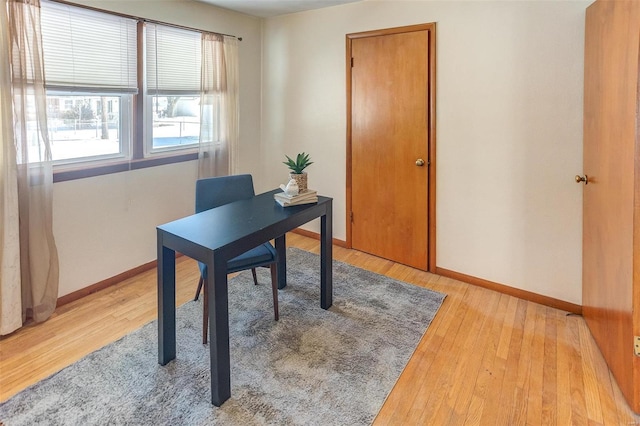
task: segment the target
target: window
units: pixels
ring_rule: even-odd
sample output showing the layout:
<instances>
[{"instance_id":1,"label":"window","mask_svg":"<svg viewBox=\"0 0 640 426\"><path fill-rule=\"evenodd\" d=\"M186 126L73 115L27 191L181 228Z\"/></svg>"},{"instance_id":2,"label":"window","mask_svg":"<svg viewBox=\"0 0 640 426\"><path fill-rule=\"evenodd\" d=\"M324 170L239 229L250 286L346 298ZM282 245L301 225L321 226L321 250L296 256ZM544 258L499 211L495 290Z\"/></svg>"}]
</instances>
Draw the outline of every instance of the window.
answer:
<instances>
[{"instance_id":1,"label":"window","mask_svg":"<svg viewBox=\"0 0 640 426\"><path fill-rule=\"evenodd\" d=\"M146 128L146 153L154 153L184 147L193 147L198 143L200 127L200 94L201 44L201 33L157 24L146 24L146 55L147 83L146 114L151 117Z\"/></svg>"},{"instance_id":2,"label":"window","mask_svg":"<svg viewBox=\"0 0 640 426\"><path fill-rule=\"evenodd\" d=\"M48 129L54 162L58 163L115 158L121 159L129 157L132 129L130 119L133 115L133 97L138 91L137 83L136 20L52 2L42 2L41 18L47 95L47 111ZM111 103L111 111L106 105Z\"/></svg>"},{"instance_id":3,"label":"window","mask_svg":"<svg viewBox=\"0 0 640 426\"><path fill-rule=\"evenodd\" d=\"M47 114L49 138L51 143L53 160L57 162L69 162L90 159L122 158L128 156L130 131L129 120L119 111L131 112L131 96L123 95L85 93L83 94L71 94L63 92L48 91L47 97L48 105ZM61 103L64 107L60 108Z\"/></svg>"},{"instance_id":4,"label":"window","mask_svg":"<svg viewBox=\"0 0 640 426\"><path fill-rule=\"evenodd\" d=\"M201 32L142 20L55 2L42 0L41 16L47 99L48 129L56 171L68 164L84 167L102 167L115 164L163 164L168 155L183 160L196 158L200 132L200 108ZM210 127L219 125L219 119L207 118L207 135L211 134ZM139 70L145 70L145 76L138 75Z\"/></svg>"},{"instance_id":5,"label":"window","mask_svg":"<svg viewBox=\"0 0 640 426\"><path fill-rule=\"evenodd\" d=\"M152 145L148 148L148 152L158 152L171 148L195 146L199 141L200 121L200 108L199 104L200 100L200 96L152 96L150 103L153 119L150 123L152 127L150 140Z\"/></svg>"}]
</instances>

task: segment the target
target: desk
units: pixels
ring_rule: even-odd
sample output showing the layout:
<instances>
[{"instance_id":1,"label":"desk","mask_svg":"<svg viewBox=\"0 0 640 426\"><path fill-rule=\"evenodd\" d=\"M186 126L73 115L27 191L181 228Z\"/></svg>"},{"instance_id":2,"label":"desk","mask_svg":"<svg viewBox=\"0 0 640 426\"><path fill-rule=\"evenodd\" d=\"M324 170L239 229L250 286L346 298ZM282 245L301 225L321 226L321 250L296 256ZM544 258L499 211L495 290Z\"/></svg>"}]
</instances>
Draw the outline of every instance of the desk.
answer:
<instances>
[{"instance_id":1,"label":"desk","mask_svg":"<svg viewBox=\"0 0 640 426\"><path fill-rule=\"evenodd\" d=\"M321 275L320 304L323 309L328 309L332 304L332 198L318 197L318 203L283 208L274 201L273 194L280 190L274 190L245 200L241 200L171 222L157 227L158 327L158 356L160 365L165 365L176 357L175 299L175 251L180 252L207 265L209 277L209 299L211 395L212 404L219 406L230 397L230 367L227 272L226 264L229 260L265 242L275 239L275 247L278 253L278 289L286 287L286 266L285 233L294 229L316 218L321 218Z\"/></svg>"}]
</instances>

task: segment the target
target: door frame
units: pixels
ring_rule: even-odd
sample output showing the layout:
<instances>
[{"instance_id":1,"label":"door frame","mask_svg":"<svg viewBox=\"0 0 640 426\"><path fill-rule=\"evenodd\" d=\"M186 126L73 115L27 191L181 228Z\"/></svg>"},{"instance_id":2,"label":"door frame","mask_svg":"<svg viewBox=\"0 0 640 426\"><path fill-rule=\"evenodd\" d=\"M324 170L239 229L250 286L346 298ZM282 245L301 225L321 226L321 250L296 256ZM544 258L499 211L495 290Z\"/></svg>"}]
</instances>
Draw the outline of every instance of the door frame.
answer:
<instances>
[{"instance_id":1,"label":"door frame","mask_svg":"<svg viewBox=\"0 0 640 426\"><path fill-rule=\"evenodd\" d=\"M427 199L428 211L428 233L427 237L428 247L427 271L435 273L436 265L436 154L436 23L428 23L346 34L346 98L347 102L346 145L346 247L352 249L352 224L351 220L352 208L352 87L352 68L351 64L352 52L352 40L362 38L421 31L427 31L428 37L428 51L427 78L428 83L427 129L428 139L427 143L428 187Z\"/></svg>"}]
</instances>

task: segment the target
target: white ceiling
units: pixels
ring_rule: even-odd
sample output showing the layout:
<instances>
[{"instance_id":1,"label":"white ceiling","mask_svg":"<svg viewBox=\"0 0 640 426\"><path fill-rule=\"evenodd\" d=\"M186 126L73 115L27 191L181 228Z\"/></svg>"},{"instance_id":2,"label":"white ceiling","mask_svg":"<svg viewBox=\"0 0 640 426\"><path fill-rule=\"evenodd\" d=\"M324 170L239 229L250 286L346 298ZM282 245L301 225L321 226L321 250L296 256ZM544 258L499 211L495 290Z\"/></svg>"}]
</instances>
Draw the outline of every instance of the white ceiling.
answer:
<instances>
[{"instance_id":1,"label":"white ceiling","mask_svg":"<svg viewBox=\"0 0 640 426\"><path fill-rule=\"evenodd\" d=\"M309 10L322 8L360 1L362 0L197 0L210 4L242 13L263 18Z\"/></svg>"}]
</instances>

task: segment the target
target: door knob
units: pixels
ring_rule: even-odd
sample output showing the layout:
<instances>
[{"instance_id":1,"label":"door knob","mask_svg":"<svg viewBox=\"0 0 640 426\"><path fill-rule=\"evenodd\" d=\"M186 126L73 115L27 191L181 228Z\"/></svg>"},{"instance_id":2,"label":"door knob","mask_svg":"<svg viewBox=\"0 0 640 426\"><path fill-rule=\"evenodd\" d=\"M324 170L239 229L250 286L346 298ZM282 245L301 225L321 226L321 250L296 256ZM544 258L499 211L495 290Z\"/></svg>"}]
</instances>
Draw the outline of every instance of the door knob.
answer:
<instances>
[{"instance_id":1,"label":"door knob","mask_svg":"<svg viewBox=\"0 0 640 426\"><path fill-rule=\"evenodd\" d=\"M420 167L422 166L426 163L425 162L423 159L417 159L415 163L417 167L418 166Z\"/></svg>"},{"instance_id":2,"label":"door knob","mask_svg":"<svg viewBox=\"0 0 640 426\"><path fill-rule=\"evenodd\" d=\"M586 175L584 176L576 175L575 178L576 183L579 183L584 182L586 186L588 183L588 176Z\"/></svg>"}]
</instances>

